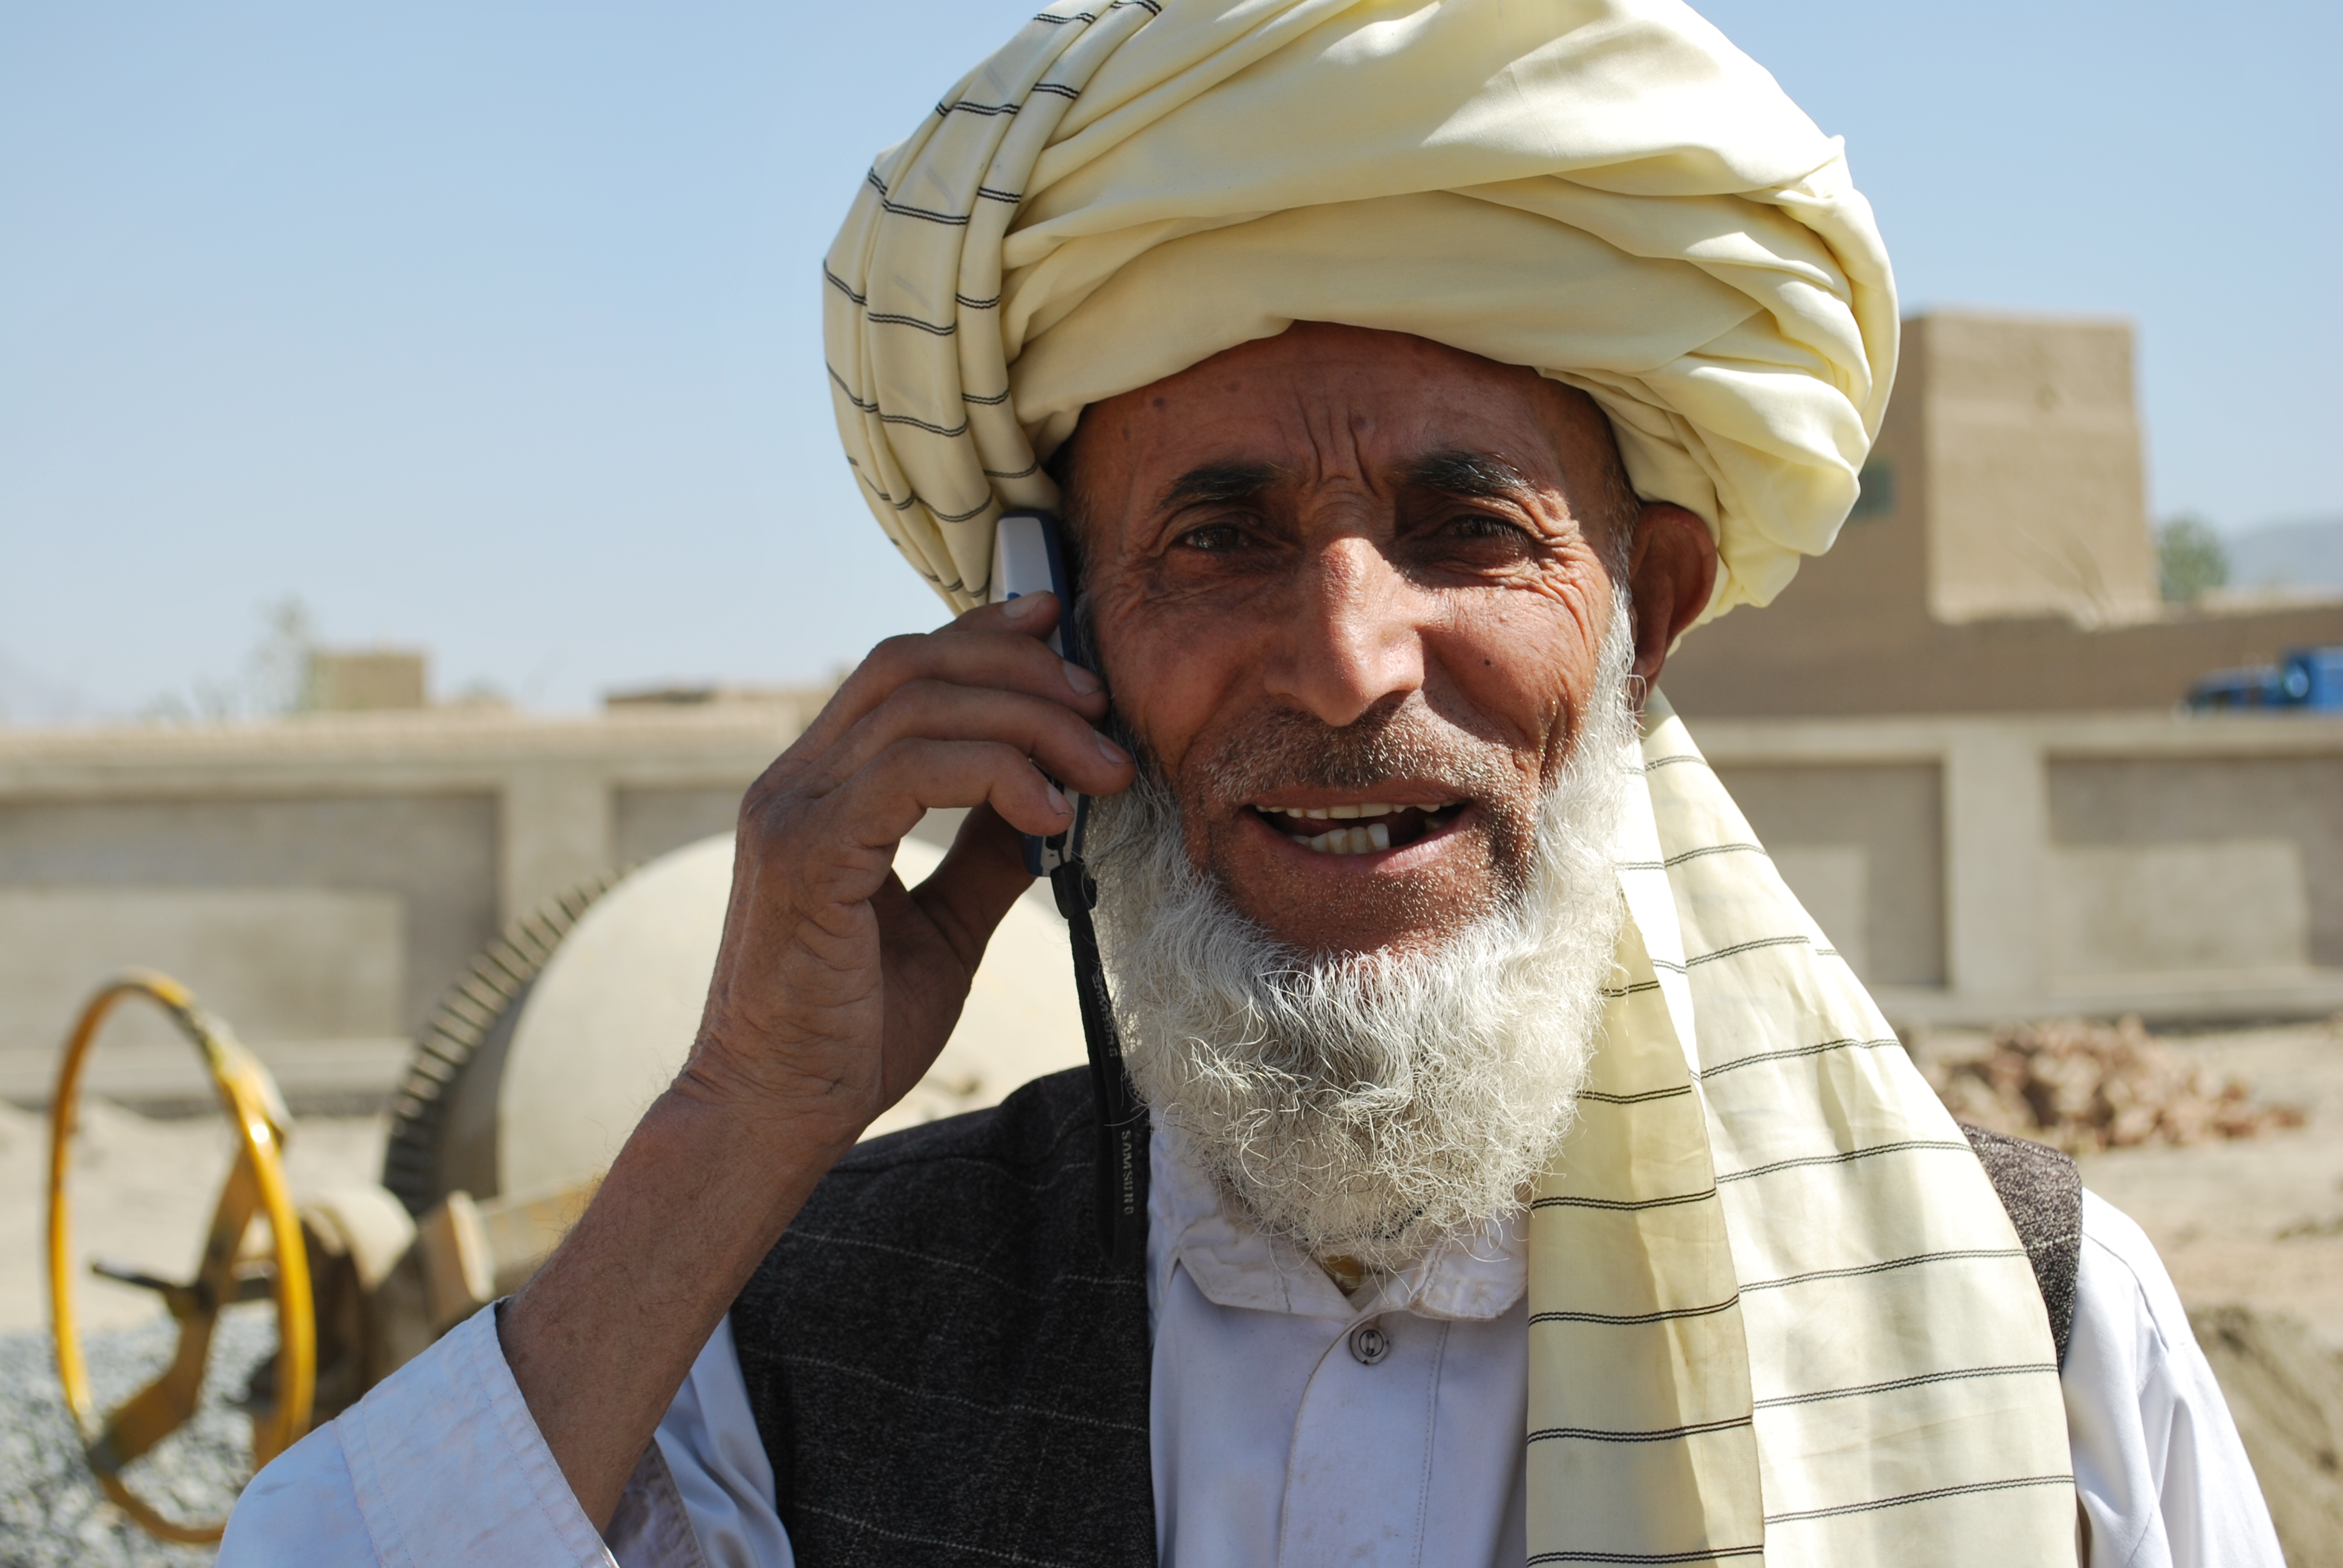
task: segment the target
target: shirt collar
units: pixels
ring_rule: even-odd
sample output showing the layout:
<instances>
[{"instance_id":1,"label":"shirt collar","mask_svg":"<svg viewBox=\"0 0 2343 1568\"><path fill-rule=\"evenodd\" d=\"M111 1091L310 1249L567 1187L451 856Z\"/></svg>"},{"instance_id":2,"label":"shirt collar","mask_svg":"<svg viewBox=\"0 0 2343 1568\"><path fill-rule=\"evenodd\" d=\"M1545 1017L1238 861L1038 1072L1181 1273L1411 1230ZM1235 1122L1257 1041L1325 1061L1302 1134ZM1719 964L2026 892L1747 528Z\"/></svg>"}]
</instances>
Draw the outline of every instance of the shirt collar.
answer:
<instances>
[{"instance_id":1,"label":"shirt collar","mask_svg":"<svg viewBox=\"0 0 2343 1568\"><path fill-rule=\"evenodd\" d=\"M1195 1158L1185 1136L1158 1122L1151 1148L1150 1223L1164 1244L1153 1249L1159 1297L1173 1265L1184 1268L1202 1293L1217 1305L1348 1321L1400 1310L1438 1319L1493 1319L1507 1312L1523 1294L1526 1281L1526 1225L1521 1213L1495 1217L1469 1236L1448 1239L1356 1300L1348 1299L1318 1265L1285 1239L1266 1234L1234 1204Z\"/></svg>"}]
</instances>

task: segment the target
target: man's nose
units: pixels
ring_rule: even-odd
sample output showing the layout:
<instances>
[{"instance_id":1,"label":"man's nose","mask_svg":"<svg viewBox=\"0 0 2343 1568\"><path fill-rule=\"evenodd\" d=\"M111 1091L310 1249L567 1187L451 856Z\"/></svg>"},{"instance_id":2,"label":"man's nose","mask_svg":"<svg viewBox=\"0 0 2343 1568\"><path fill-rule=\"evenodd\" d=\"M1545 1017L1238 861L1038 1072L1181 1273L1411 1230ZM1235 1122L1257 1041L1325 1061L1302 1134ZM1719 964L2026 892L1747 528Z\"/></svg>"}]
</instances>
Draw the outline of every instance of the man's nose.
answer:
<instances>
[{"instance_id":1,"label":"man's nose","mask_svg":"<svg viewBox=\"0 0 2343 1568\"><path fill-rule=\"evenodd\" d=\"M1264 680L1269 695L1292 701L1332 727L1346 727L1385 699L1421 689L1424 679L1423 654L1414 595L1406 581L1372 540L1354 537L1333 541L1304 558L1292 614L1277 637Z\"/></svg>"}]
</instances>

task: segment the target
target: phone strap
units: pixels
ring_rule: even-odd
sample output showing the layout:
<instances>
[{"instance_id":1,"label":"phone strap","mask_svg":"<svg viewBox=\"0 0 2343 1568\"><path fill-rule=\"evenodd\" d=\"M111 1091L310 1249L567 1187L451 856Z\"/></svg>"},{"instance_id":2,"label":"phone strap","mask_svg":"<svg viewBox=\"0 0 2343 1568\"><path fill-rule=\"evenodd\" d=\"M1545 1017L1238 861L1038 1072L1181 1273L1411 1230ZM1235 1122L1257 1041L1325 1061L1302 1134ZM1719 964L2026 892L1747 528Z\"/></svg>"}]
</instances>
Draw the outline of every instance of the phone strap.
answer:
<instances>
[{"instance_id":1,"label":"phone strap","mask_svg":"<svg viewBox=\"0 0 2343 1568\"><path fill-rule=\"evenodd\" d=\"M1097 1109L1098 1146L1096 1199L1101 1245L1117 1268L1136 1269L1143 1265L1146 1248L1151 1122L1129 1080L1091 912L1097 901L1097 887L1079 858L1061 862L1049 873L1055 900L1070 928L1078 996Z\"/></svg>"}]
</instances>

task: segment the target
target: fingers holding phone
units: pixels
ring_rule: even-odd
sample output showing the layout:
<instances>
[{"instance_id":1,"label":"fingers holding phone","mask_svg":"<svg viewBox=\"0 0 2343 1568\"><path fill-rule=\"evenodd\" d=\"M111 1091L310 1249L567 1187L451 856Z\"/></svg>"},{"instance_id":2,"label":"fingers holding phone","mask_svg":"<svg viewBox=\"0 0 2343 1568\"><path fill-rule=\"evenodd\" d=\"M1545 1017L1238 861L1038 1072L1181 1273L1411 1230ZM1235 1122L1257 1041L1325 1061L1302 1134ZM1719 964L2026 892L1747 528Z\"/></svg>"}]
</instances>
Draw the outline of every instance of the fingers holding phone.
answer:
<instances>
[{"instance_id":1,"label":"fingers holding phone","mask_svg":"<svg viewBox=\"0 0 2343 1568\"><path fill-rule=\"evenodd\" d=\"M1130 759L1092 727L1106 717L1106 697L1096 679L1049 645L1062 635L1061 598L1051 589L977 608L933 634L889 639L861 663L819 718L750 789L742 806L733 893L696 1057L743 1081L746 1092L818 1097L850 1139L912 1084L948 1039L990 931L1028 881L1003 824L1034 837L1063 833L1073 821L1075 794L1119 791L1135 774ZM941 869L914 893L892 878L894 847L928 809L980 807Z\"/></svg>"}]
</instances>

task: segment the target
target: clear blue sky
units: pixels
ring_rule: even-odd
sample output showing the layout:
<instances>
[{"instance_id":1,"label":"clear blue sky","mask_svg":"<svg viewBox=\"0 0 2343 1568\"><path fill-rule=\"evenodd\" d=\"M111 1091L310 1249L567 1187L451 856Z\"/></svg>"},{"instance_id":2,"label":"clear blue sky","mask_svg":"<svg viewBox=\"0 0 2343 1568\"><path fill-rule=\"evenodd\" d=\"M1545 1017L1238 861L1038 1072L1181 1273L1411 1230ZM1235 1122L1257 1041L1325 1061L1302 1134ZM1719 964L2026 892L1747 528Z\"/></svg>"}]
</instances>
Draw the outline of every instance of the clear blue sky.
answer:
<instances>
[{"instance_id":1,"label":"clear blue sky","mask_svg":"<svg viewBox=\"0 0 2343 1568\"><path fill-rule=\"evenodd\" d=\"M297 594L331 641L426 644L442 693L486 680L540 709L587 707L607 688L672 678L803 679L940 612L875 532L836 451L818 350L818 258L869 159L1029 11L1006 0L733 4L129 4L0 1L0 718L102 717L236 668L266 602ZM2238 0L2226 5L1716 0L1704 9L1837 135L1881 215L1909 308L1947 304L2126 316L2138 325L2157 512L2197 509L2227 528L2343 511L2340 288L2343 6Z\"/></svg>"}]
</instances>

